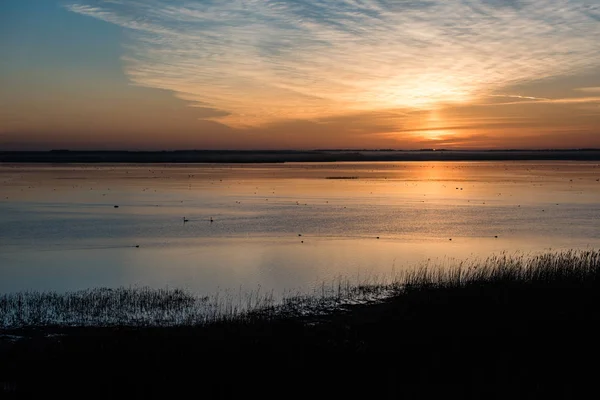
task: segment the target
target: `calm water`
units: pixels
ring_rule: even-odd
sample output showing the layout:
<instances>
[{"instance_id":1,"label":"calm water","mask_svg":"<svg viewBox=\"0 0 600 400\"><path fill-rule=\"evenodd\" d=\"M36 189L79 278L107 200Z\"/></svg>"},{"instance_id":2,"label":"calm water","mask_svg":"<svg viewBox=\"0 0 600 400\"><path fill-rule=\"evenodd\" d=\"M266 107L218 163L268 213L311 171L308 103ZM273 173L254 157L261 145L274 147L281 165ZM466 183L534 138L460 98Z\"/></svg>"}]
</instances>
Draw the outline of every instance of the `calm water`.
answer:
<instances>
[{"instance_id":1,"label":"calm water","mask_svg":"<svg viewBox=\"0 0 600 400\"><path fill-rule=\"evenodd\" d=\"M101 286L124 286L183 287L209 295L222 290L262 290L280 293L286 290L306 290L342 277L352 281L387 276L400 269L418 265L430 259L445 262L452 259L485 257L505 251L530 253L552 249L600 247L600 170L598 163L572 162L516 162L414 163L410 162L258 165L61 165L0 165L0 292L36 289L70 290Z\"/></svg>"}]
</instances>

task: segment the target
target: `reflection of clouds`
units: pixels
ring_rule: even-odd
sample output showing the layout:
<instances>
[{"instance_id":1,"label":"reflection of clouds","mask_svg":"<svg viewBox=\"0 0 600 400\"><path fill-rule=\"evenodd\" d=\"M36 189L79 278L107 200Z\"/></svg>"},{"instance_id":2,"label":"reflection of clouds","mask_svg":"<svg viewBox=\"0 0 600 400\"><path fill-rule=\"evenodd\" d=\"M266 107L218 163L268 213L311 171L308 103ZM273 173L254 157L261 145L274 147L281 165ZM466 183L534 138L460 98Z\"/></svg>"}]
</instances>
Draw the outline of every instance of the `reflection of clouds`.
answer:
<instances>
[{"instance_id":1,"label":"reflection of clouds","mask_svg":"<svg viewBox=\"0 0 600 400\"><path fill-rule=\"evenodd\" d=\"M226 114L214 116L231 125L258 124L284 119L322 118L343 113L379 109L430 109L444 103L466 103L475 97L495 92L506 86L541 78L571 73L599 65L600 49L596 41L600 34L600 7L595 0L550 1L536 0L440 0L418 1L366 0L335 0L324 2L313 0L271 1L267 0L203 1L132 0L94 2L97 6L74 4L67 7L70 11L104 20L131 30L132 35L125 58L127 75L135 84L174 91L181 98L200 106L222 110Z\"/></svg>"}]
</instances>

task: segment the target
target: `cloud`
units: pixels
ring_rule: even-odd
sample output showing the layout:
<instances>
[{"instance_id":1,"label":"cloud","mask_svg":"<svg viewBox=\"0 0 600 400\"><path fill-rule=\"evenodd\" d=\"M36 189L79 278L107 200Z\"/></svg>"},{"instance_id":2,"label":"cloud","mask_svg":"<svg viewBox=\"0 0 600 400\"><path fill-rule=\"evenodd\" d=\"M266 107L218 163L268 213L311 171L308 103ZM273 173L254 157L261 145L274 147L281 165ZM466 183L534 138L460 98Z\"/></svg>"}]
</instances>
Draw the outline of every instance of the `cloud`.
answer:
<instances>
[{"instance_id":1,"label":"cloud","mask_svg":"<svg viewBox=\"0 0 600 400\"><path fill-rule=\"evenodd\" d=\"M536 97L530 96L515 95L501 94L493 94L488 96L493 97L508 98L512 98L526 100L550 100L547 98Z\"/></svg>"},{"instance_id":2,"label":"cloud","mask_svg":"<svg viewBox=\"0 0 600 400\"><path fill-rule=\"evenodd\" d=\"M281 120L320 119L338 115L391 109L403 112L441 107L447 104L466 104L512 85L555 76L574 74L600 65L600 6L596 0L431 0L427 1L405 0L278 0L207 0L199 1L165 0L87 1L66 6L72 12L92 17L126 28L130 33L123 59L128 78L137 85L173 91L180 98L199 106L224 111L215 118L231 126L259 125ZM511 95L525 101L549 101Z\"/></svg>"},{"instance_id":3,"label":"cloud","mask_svg":"<svg viewBox=\"0 0 600 400\"><path fill-rule=\"evenodd\" d=\"M588 93L600 93L600 87L587 87L583 88L578 88L574 90L585 92Z\"/></svg>"},{"instance_id":4,"label":"cloud","mask_svg":"<svg viewBox=\"0 0 600 400\"><path fill-rule=\"evenodd\" d=\"M546 98L542 98L519 96L499 96L502 97L512 97L510 98L524 99L521 101L514 101L504 102L488 103L472 104L478 106L500 106L511 105L534 104L573 104L600 103L600 97L581 97L559 98L552 99Z\"/></svg>"}]
</instances>

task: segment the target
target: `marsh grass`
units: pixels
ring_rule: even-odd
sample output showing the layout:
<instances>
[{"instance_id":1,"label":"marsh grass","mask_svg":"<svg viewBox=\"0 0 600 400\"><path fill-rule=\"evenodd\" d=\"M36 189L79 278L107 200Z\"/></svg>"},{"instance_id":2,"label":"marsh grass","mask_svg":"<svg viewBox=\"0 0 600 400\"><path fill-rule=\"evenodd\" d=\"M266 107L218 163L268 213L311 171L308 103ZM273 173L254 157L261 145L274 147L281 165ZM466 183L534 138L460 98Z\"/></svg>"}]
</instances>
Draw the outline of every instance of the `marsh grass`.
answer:
<instances>
[{"instance_id":1,"label":"marsh grass","mask_svg":"<svg viewBox=\"0 0 600 400\"><path fill-rule=\"evenodd\" d=\"M67 326L95 327L122 326L142 327L197 326L209 323L229 321L253 321L257 319L270 319L316 317L349 310L354 306L393 301L405 303L420 293L460 293L460 297L501 298L509 290L526 289L533 295L535 289L580 289L600 286L600 250L547 253L527 256L502 254L482 261L463 261L448 265L427 265L402 271L388 277L372 276L355 283L341 277L333 282L314 288L312 292L306 293L288 291L281 296L275 296L273 292L264 292L259 289L247 293L224 291L211 296L199 296L181 289L121 288L113 289L101 288L65 293L29 291L0 295L0 329L11 329L32 327Z\"/></svg>"},{"instance_id":2,"label":"marsh grass","mask_svg":"<svg viewBox=\"0 0 600 400\"><path fill-rule=\"evenodd\" d=\"M600 251L568 251L524 256L503 254L483 260L424 265L386 277L371 276L357 283L342 278L306 293L287 292L282 299L259 289L250 293L224 293L202 298L178 289L158 290L145 288L99 289L63 294L29 292L4 295L0 299L0 314L5 328L0 330L0 377L14 383L21 398L40 398L51 393L60 399L94 393L101 398L181 398L191 395L213 398L243 398L257 394L264 398L300 397L508 399L586 398L597 389L596 363L600 353Z\"/></svg>"},{"instance_id":3,"label":"marsh grass","mask_svg":"<svg viewBox=\"0 0 600 400\"><path fill-rule=\"evenodd\" d=\"M431 268L427 266L405 272L401 279L405 290L420 290L436 288L441 289L456 289L480 286L516 285L534 287L540 286L549 287L570 287L584 285L598 285L600 276L600 251L594 250L580 251L570 250L567 251L534 255L509 255L504 253L498 256L493 256L483 261L463 261L449 267L441 268Z\"/></svg>"},{"instance_id":4,"label":"marsh grass","mask_svg":"<svg viewBox=\"0 0 600 400\"><path fill-rule=\"evenodd\" d=\"M242 292L222 291L210 296L200 296L182 289L154 289L147 287L98 288L65 293L29 291L0 295L0 329L11 329L35 327L108 327L112 326L143 327L195 326L216 322L272 318L284 316L299 317L311 314L316 315L326 313L347 305L374 301L390 294L393 285L366 283L355 285L340 279L337 283L326 285L307 293L287 291L281 296L275 296L273 292L261 292L260 288L254 291Z\"/></svg>"}]
</instances>

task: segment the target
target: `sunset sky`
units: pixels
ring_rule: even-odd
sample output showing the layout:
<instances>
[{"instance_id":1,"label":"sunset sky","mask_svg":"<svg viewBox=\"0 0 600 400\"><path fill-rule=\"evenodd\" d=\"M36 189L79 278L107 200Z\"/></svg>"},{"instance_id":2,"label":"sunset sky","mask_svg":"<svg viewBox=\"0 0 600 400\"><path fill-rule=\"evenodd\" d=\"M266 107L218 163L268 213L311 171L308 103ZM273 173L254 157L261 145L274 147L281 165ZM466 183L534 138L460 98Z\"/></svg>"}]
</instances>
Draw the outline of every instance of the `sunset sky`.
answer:
<instances>
[{"instance_id":1,"label":"sunset sky","mask_svg":"<svg viewBox=\"0 0 600 400\"><path fill-rule=\"evenodd\" d=\"M0 5L0 150L91 149L186 149L445 148L567 148L600 147L600 1L594 0L99 0L1 0Z\"/></svg>"}]
</instances>

